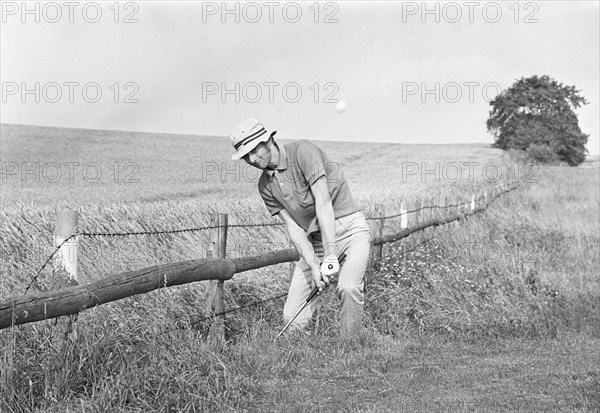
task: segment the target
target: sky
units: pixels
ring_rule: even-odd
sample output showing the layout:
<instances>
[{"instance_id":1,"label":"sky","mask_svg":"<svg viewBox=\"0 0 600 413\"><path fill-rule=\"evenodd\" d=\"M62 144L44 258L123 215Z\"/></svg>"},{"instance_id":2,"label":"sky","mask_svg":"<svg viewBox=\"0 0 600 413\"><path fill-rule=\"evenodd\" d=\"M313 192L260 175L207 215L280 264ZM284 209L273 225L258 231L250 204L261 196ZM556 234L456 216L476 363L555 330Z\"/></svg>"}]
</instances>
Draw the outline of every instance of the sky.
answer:
<instances>
[{"instance_id":1,"label":"sky","mask_svg":"<svg viewBox=\"0 0 600 413\"><path fill-rule=\"evenodd\" d=\"M545 75L578 89L590 103L576 111L582 131L590 135L589 154L599 154L600 48L599 1L476 2L227 2L37 2L3 1L0 33L1 123L167 133L226 136L245 118L256 117L282 138L369 142L422 143L493 143L493 138L485 129L492 98L522 77ZM344 112L335 111L338 99L348 104Z\"/></svg>"}]
</instances>

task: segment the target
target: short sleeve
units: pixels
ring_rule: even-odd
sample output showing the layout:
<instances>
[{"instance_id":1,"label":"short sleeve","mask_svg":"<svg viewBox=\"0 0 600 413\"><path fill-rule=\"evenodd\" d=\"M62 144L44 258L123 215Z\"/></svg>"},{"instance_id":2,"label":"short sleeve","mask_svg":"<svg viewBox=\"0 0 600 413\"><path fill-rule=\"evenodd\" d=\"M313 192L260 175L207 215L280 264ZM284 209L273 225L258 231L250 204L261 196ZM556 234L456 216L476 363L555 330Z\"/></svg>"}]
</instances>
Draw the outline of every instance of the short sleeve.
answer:
<instances>
[{"instance_id":1,"label":"short sleeve","mask_svg":"<svg viewBox=\"0 0 600 413\"><path fill-rule=\"evenodd\" d=\"M268 186L268 184L261 179L258 186L259 193L264 202L267 209L272 216L277 215L283 208L282 206L273 195L272 192Z\"/></svg>"},{"instance_id":2,"label":"short sleeve","mask_svg":"<svg viewBox=\"0 0 600 413\"><path fill-rule=\"evenodd\" d=\"M299 169L301 170L309 186L311 186L320 178L326 175L324 155L320 149L310 141L305 140L298 146L297 159Z\"/></svg>"}]
</instances>

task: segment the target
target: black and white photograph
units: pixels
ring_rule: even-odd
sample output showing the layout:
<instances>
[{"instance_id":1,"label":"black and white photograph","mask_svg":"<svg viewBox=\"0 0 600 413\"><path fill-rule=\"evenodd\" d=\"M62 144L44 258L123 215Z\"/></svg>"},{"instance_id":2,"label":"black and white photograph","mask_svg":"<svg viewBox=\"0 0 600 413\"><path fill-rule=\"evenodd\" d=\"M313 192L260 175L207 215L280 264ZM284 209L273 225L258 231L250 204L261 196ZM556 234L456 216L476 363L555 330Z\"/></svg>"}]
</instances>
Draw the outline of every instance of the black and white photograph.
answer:
<instances>
[{"instance_id":1,"label":"black and white photograph","mask_svg":"<svg viewBox=\"0 0 600 413\"><path fill-rule=\"evenodd\" d=\"M586 412L600 412L600 1L547 1L0 1L0 412Z\"/></svg>"}]
</instances>

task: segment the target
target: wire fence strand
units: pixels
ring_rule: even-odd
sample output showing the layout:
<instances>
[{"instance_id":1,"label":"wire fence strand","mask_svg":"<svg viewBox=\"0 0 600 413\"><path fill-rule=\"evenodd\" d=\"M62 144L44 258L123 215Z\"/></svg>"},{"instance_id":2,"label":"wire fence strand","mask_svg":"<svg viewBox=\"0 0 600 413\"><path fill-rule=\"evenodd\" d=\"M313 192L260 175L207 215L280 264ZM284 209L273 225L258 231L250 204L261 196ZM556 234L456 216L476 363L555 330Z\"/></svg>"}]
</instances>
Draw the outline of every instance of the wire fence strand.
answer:
<instances>
[{"instance_id":1,"label":"wire fence strand","mask_svg":"<svg viewBox=\"0 0 600 413\"><path fill-rule=\"evenodd\" d=\"M28 292L34 283L56 254L65 243L73 238L78 236L87 237L116 237L133 236L154 235L175 234L204 231L224 227L219 225L210 225L206 226L181 229L145 231L141 231L114 233L88 232L82 232L71 235L59 245L55 249L50 255L42 266L38 270L26 288L24 294ZM395 218L428 209L445 209L467 205L471 204L472 200L455 204L445 205L429 205L387 216L375 217L366 217L367 220L386 220ZM267 227L284 226L284 223L278 222L271 223L232 224L225 225L228 228L240 228ZM475 200L483 199L484 195L478 195Z\"/></svg>"},{"instance_id":2,"label":"wire fence strand","mask_svg":"<svg viewBox=\"0 0 600 413\"><path fill-rule=\"evenodd\" d=\"M248 304L243 305L230 308L223 311L199 318L189 322L189 326L194 326L213 318L223 315L236 312L245 309L258 306L288 296L288 291L262 300L257 300ZM402 251L403 254L407 254L417 249L423 245L434 239L434 237L429 237L419 242L410 248ZM185 329L182 327L176 327L162 331L158 334L164 334L175 331ZM337 280L331 283L331 285L337 285Z\"/></svg>"}]
</instances>

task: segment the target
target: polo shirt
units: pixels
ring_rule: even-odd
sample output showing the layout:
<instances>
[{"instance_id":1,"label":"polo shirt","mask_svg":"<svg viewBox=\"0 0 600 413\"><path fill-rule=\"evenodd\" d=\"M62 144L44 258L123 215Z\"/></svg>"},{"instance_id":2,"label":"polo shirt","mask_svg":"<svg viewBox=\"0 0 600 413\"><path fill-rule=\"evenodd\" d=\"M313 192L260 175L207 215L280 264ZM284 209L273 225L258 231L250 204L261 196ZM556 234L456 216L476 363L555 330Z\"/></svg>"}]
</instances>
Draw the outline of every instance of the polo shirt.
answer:
<instances>
[{"instance_id":1,"label":"polo shirt","mask_svg":"<svg viewBox=\"0 0 600 413\"><path fill-rule=\"evenodd\" d=\"M264 169L258 183L258 190L269 212L274 216L284 209L288 212L295 222L307 232L313 232L316 228L316 216L315 201L310 188L322 176L326 177L330 197L332 201L335 219L361 210L359 206L354 199L338 163L332 162L324 151L308 140L300 140L286 145L277 145L280 152L279 164L275 170Z\"/></svg>"}]
</instances>

